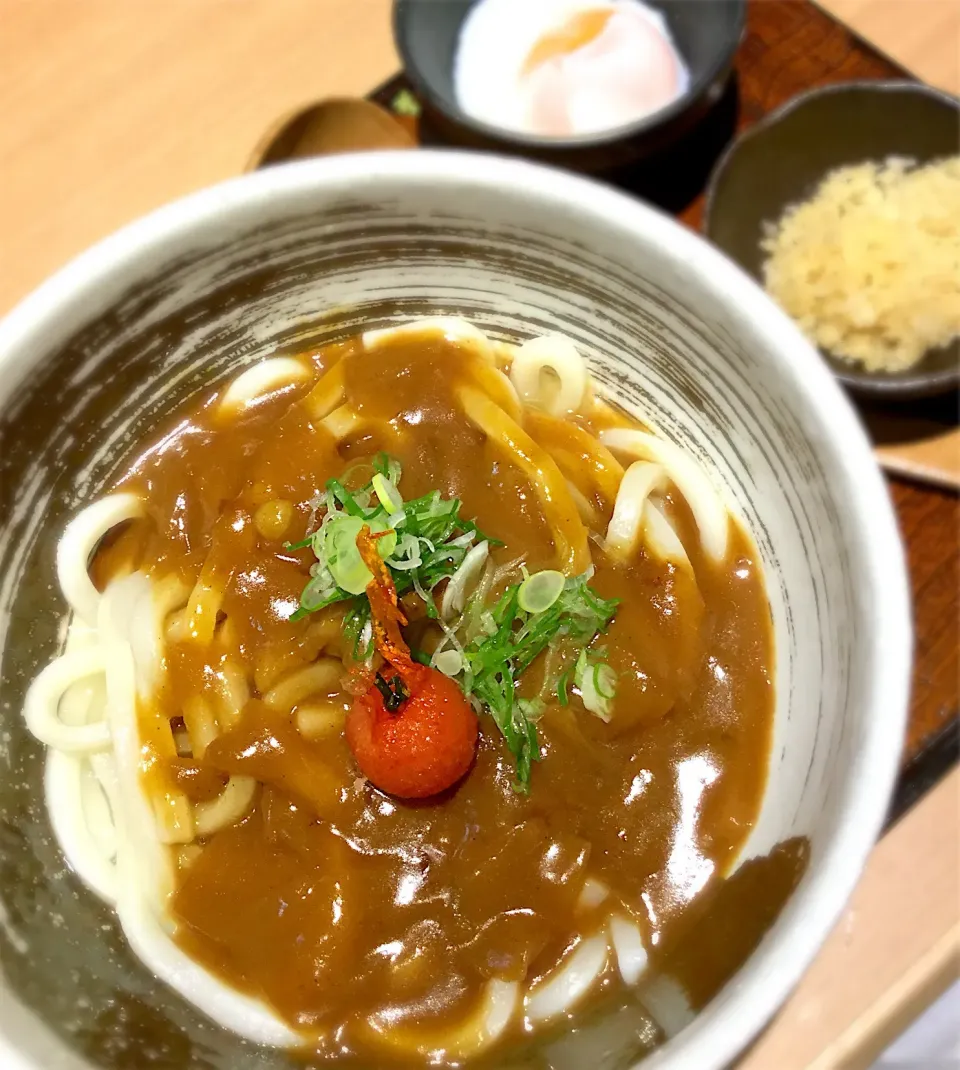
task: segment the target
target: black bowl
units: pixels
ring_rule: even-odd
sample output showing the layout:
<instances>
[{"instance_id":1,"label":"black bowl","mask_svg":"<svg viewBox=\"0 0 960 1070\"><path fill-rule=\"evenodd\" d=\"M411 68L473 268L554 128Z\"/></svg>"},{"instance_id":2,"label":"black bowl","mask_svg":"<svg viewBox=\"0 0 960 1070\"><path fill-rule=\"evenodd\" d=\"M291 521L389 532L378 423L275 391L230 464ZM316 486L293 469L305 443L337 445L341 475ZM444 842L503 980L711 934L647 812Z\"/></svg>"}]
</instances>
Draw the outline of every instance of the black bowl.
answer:
<instances>
[{"instance_id":1,"label":"black bowl","mask_svg":"<svg viewBox=\"0 0 960 1070\"><path fill-rule=\"evenodd\" d=\"M845 83L805 92L762 120L731 145L716 166L708 184L704 223L705 235L755 278L762 282L763 253L760 246L765 222L777 220L789 204L809 198L827 172L844 165L896 156L910 157L922 163L960 152L960 111L955 97L919 83L906 81ZM894 400L931 396L956 387L960 381L960 344L955 343L927 352L917 365L897 373L866 372L821 350L834 373L851 391L863 396Z\"/></svg>"},{"instance_id":2,"label":"black bowl","mask_svg":"<svg viewBox=\"0 0 960 1070\"><path fill-rule=\"evenodd\" d=\"M648 0L649 6L662 12L675 43L689 69L690 81L687 90L667 107L635 122L593 134L567 138L538 136L496 127L470 117L457 106L452 71L462 24L476 0L394 0L394 37L406 71L424 104L430 124L445 141L465 146L522 155L579 171L596 172L624 166L664 149L691 128L721 96L744 28L746 0Z\"/></svg>"}]
</instances>

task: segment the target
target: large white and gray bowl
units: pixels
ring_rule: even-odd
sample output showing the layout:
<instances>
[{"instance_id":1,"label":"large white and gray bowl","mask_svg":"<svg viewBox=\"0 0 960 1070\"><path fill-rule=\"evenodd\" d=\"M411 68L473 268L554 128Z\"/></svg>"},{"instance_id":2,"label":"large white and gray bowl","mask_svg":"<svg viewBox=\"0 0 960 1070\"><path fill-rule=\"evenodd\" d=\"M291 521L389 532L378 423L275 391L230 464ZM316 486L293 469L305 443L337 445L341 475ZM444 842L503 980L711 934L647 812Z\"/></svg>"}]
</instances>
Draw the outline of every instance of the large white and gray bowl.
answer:
<instances>
[{"instance_id":1,"label":"large white and gray bowl","mask_svg":"<svg viewBox=\"0 0 960 1070\"><path fill-rule=\"evenodd\" d=\"M83 254L23 302L0 326L0 1063L7 1070L147 1066L226 1070L288 1066L286 1055L265 1055L225 1035L156 983L128 952L108 912L63 868L42 801L42 754L23 727L20 707L27 682L57 650L64 606L54 583L53 551L66 519L116 477L134 445L175 405L273 350L404 318L436 313L463 315L491 332L521 338L553 328L580 344L601 387L695 454L727 491L757 540L765 568L776 641L776 724L766 799L746 854L761 854L792 836L810 839L810 863L801 883L751 958L688 1027L649 1058L645 1069L706 1070L723 1066L754 1037L796 983L848 899L884 817L901 747L908 693L911 629L902 551L886 490L855 414L821 361L794 326L739 269L699 238L659 213L603 186L532 165L460 153L350 155L267 170L206 190L148 216Z\"/></svg>"}]
</instances>

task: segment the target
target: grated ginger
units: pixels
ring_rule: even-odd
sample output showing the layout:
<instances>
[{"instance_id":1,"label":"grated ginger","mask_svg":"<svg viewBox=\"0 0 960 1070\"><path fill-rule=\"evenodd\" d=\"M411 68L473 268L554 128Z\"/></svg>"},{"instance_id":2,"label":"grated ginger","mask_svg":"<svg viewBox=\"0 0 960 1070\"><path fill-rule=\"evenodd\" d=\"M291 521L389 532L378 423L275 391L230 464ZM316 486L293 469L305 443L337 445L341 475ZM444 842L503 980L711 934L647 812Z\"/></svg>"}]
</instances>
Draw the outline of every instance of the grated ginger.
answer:
<instances>
[{"instance_id":1,"label":"grated ginger","mask_svg":"<svg viewBox=\"0 0 960 1070\"><path fill-rule=\"evenodd\" d=\"M893 372L906 369L918 361L928 349L944 346L960 334L960 155L919 167L900 157L843 167L829 173L809 200L789 207L777 224L767 224L761 247L768 257L763 266L765 289L797 322L811 341L838 358L860 363L869 371Z\"/></svg>"}]
</instances>

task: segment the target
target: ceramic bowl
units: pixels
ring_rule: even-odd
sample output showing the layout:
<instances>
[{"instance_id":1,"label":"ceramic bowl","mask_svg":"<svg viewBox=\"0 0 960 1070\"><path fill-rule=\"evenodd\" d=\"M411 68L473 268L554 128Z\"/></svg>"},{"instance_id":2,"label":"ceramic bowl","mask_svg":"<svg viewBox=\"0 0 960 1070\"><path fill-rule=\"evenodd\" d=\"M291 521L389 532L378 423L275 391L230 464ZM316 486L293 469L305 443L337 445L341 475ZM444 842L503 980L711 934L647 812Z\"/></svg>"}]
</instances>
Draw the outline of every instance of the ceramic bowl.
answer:
<instances>
[{"instance_id":1,"label":"ceramic bowl","mask_svg":"<svg viewBox=\"0 0 960 1070\"><path fill-rule=\"evenodd\" d=\"M54 579L54 548L66 520L117 476L140 440L174 407L274 351L305 347L371 326L434 313L465 315L496 336L522 338L553 328L579 343L601 388L688 449L720 482L756 539L766 574L776 646L776 716L766 794L744 860L796 836L809 840L809 863L799 886L745 965L688 1026L648 1059L644 1070L720 1070L755 1036L799 978L849 897L883 820L901 749L910 670L910 616L901 546L885 486L850 405L810 345L746 275L698 236L632 198L580 178L519 161L427 151L342 156L265 169L191 196L131 225L70 264L25 301L0 326L0 872L0 1064L7 1070L117 1070L148 1066L197 1070L284 1070L294 1065L286 1054L258 1050L213 1026L148 974L126 947L111 914L65 870L43 804L43 754L22 723L24 688L62 642L64 606ZM597 1064L608 1030L602 1015L594 1021ZM617 1066L635 1065L628 1051Z\"/></svg>"},{"instance_id":2,"label":"ceramic bowl","mask_svg":"<svg viewBox=\"0 0 960 1070\"><path fill-rule=\"evenodd\" d=\"M755 125L733 144L717 164L708 186L703 229L709 238L756 279L762 279L763 255L760 246L765 222L775 222L790 204L809 198L827 172L844 165L897 156L911 157L921 164L960 152L960 110L956 99L939 90L913 81L864 81L824 87L797 96ZM927 353L916 366L893 374L867 372L824 351L823 355L838 378L856 394L889 400L918 398L953 389L960 383L960 340Z\"/></svg>"},{"instance_id":3,"label":"ceramic bowl","mask_svg":"<svg viewBox=\"0 0 960 1070\"><path fill-rule=\"evenodd\" d=\"M631 164L669 147L694 126L721 97L745 23L746 0L650 0L649 5L663 14L673 39L690 72L689 88L667 107L636 122L593 134L563 139L530 135L490 125L466 114L457 103L453 79L454 64L461 28L475 0L394 0L394 38L406 72L426 108L429 121L445 140L461 145L517 154L592 174Z\"/></svg>"}]
</instances>

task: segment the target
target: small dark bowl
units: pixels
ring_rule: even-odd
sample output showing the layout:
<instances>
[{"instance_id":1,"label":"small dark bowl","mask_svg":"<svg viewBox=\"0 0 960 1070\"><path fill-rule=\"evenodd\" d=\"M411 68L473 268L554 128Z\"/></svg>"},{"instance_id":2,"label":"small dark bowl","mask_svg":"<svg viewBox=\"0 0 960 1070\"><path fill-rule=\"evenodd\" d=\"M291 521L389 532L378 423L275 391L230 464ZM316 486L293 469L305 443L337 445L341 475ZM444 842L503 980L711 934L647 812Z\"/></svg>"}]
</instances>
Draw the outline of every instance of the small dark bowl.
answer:
<instances>
[{"instance_id":1,"label":"small dark bowl","mask_svg":"<svg viewBox=\"0 0 960 1070\"><path fill-rule=\"evenodd\" d=\"M728 149L715 168L708 185L704 224L705 235L754 277L761 281L763 223L776 221L788 205L808 198L827 172L844 165L896 156L910 157L922 163L960 152L960 111L955 97L919 83L905 81L844 83L802 93L752 127ZM858 395L895 400L931 396L956 387L960 381L960 345L956 340L948 346L928 351L917 365L898 373L870 373L821 351L837 378Z\"/></svg>"},{"instance_id":2,"label":"small dark bowl","mask_svg":"<svg viewBox=\"0 0 960 1070\"><path fill-rule=\"evenodd\" d=\"M686 91L668 106L640 120L597 133L568 138L537 136L493 126L475 119L463 112L457 104L453 76L455 57L462 25L475 0L394 0L394 38L408 76L424 104L429 123L443 140L464 146L525 156L583 172L593 173L628 165L668 147L690 129L722 95L744 28L746 0L648 0L649 6L662 12L675 43L689 69L690 82Z\"/></svg>"}]
</instances>

